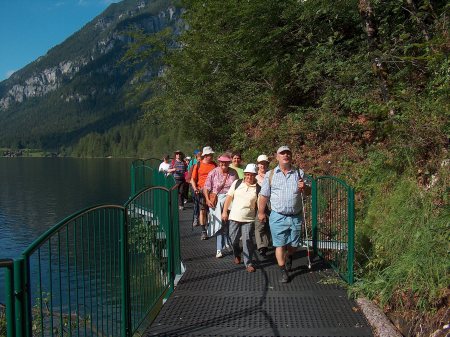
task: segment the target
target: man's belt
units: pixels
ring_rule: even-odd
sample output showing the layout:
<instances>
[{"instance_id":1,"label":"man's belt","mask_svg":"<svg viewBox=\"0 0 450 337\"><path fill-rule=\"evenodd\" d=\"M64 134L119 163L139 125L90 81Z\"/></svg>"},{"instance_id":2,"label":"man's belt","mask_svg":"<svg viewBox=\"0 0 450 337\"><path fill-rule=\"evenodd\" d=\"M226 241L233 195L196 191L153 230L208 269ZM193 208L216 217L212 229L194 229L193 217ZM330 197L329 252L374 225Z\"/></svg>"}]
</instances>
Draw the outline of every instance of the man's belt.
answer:
<instances>
[{"instance_id":1,"label":"man's belt","mask_svg":"<svg viewBox=\"0 0 450 337\"><path fill-rule=\"evenodd\" d=\"M291 216L289 217L297 216L301 214L301 210L300 212L287 214L283 213L278 213L284 216Z\"/></svg>"}]
</instances>

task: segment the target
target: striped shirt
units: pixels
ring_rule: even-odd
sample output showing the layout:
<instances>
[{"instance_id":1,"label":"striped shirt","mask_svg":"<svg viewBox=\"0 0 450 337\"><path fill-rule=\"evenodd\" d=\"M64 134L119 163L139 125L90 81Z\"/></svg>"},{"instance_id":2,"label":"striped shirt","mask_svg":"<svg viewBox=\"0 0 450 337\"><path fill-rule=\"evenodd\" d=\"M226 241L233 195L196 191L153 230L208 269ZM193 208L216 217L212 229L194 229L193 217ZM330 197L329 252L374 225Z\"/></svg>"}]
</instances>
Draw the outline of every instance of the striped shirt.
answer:
<instances>
[{"instance_id":1,"label":"striped shirt","mask_svg":"<svg viewBox=\"0 0 450 337\"><path fill-rule=\"evenodd\" d=\"M270 198L271 209L278 213L285 215L296 215L301 213L302 209L302 205L301 194L298 188L298 184L299 178L304 179L304 172L300 169L291 168L285 175L282 171L278 165L274 170L272 177L271 184L269 180L271 172L267 172L264 178L260 193L260 195Z\"/></svg>"},{"instance_id":2,"label":"striped shirt","mask_svg":"<svg viewBox=\"0 0 450 337\"><path fill-rule=\"evenodd\" d=\"M170 166L170 169L175 168L175 171L172 173L175 179L178 180L184 180L184 174L186 170L186 164L182 161L173 160Z\"/></svg>"}]
</instances>

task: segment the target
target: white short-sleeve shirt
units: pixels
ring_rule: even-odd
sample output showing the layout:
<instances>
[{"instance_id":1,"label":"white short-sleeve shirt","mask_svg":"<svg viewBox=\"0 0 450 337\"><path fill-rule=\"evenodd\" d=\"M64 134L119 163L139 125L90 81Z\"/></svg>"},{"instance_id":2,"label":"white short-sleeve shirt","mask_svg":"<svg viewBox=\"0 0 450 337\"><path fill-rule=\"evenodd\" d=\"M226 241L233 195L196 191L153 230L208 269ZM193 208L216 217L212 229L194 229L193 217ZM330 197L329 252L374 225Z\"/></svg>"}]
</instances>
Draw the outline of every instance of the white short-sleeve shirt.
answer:
<instances>
[{"instance_id":1,"label":"white short-sleeve shirt","mask_svg":"<svg viewBox=\"0 0 450 337\"><path fill-rule=\"evenodd\" d=\"M256 184L248 186L243 180L240 184L237 189L235 187L238 180L235 180L231 186L227 194L233 198L233 202L229 216L229 219L234 221L241 222L251 222L255 221L256 213L257 201Z\"/></svg>"}]
</instances>

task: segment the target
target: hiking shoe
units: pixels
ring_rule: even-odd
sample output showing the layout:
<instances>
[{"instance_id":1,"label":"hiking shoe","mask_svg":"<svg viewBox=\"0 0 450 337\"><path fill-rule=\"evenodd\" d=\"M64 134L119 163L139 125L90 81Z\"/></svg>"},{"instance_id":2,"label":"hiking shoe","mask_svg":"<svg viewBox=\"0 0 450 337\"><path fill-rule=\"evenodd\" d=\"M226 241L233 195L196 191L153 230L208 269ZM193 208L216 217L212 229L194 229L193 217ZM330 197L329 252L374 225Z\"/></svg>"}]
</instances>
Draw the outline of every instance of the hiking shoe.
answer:
<instances>
[{"instance_id":1,"label":"hiking shoe","mask_svg":"<svg viewBox=\"0 0 450 337\"><path fill-rule=\"evenodd\" d=\"M184 207L183 206L179 206L179 210L184 210Z\"/></svg>"},{"instance_id":2,"label":"hiking shoe","mask_svg":"<svg viewBox=\"0 0 450 337\"><path fill-rule=\"evenodd\" d=\"M238 257L235 257L233 262L235 263L233 264L240 264L241 262L241 258L237 256Z\"/></svg>"},{"instance_id":3,"label":"hiking shoe","mask_svg":"<svg viewBox=\"0 0 450 337\"><path fill-rule=\"evenodd\" d=\"M290 272L292 270L292 266L293 256L291 255L289 256L287 256L285 264L286 271Z\"/></svg>"},{"instance_id":4,"label":"hiking shoe","mask_svg":"<svg viewBox=\"0 0 450 337\"><path fill-rule=\"evenodd\" d=\"M255 268L252 264L249 264L248 266L247 264L246 271L250 273L255 272L256 269Z\"/></svg>"},{"instance_id":5,"label":"hiking shoe","mask_svg":"<svg viewBox=\"0 0 450 337\"><path fill-rule=\"evenodd\" d=\"M201 235L201 240L207 240L208 238L208 237L206 232L202 232Z\"/></svg>"},{"instance_id":6,"label":"hiking shoe","mask_svg":"<svg viewBox=\"0 0 450 337\"><path fill-rule=\"evenodd\" d=\"M216 258L222 258L223 256L222 252L220 251L222 250L217 250L216 254Z\"/></svg>"},{"instance_id":7,"label":"hiking shoe","mask_svg":"<svg viewBox=\"0 0 450 337\"><path fill-rule=\"evenodd\" d=\"M195 227L199 226L199 220L196 218L195 218L192 224L193 227Z\"/></svg>"},{"instance_id":8,"label":"hiking shoe","mask_svg":"<svg viewBox=\"0 0 450 337\"><path fill-rule=\"evenodd\" d=\"M288 273L285 269L281 269L281 275L280 282L283 283L288 283L289 281L289 277Z\"/></svg>"}]
</instances>

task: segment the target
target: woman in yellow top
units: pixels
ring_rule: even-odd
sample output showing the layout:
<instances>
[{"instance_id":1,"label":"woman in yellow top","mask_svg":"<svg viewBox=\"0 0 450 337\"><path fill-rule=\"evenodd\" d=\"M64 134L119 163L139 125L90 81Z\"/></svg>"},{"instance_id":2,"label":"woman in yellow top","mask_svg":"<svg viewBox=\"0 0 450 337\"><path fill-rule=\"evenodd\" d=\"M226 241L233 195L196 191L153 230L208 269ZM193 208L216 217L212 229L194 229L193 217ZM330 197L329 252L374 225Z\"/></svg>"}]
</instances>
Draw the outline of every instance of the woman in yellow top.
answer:
<instances>
[{"instance_id":1,"label":"woman in yellow top","mask_svg":"<svg viewBox=\"0 0 450 337\"><path fill-rule=\"evenodd\" d=\"M238 173L239 179L243 179L244 177L244 172L242 166L241 168L242 162L242 158L240 152L234 151L231 156L232 162L230 165L230 168L232 168Z\"/></svg>"},{"instance_id":2,"label":"woman in yellow top","mask_svg":"<svg viewBox=\"0 0 450 337\"><path fill-rule=\"evenodd\" d=\"M254 223L256 214L257 198L259 190L259 186L256 181L257 168L255 164L248 164L244 171L244 179L236 180L231 186L228 192L223 209L222 216L223 221L229 220L229 233L235 258L234 259L234 264L240 264L241 260L241 253L238 239L242 236L244 262L247 272L255 272L253 260L254 250L253 238L254 232ZM230 213L227 211L232 201L233 204Z\"/></svg>"}]
</instances>

